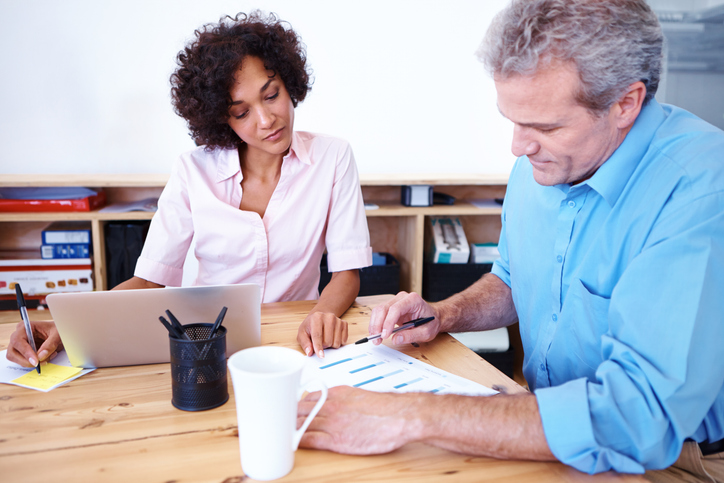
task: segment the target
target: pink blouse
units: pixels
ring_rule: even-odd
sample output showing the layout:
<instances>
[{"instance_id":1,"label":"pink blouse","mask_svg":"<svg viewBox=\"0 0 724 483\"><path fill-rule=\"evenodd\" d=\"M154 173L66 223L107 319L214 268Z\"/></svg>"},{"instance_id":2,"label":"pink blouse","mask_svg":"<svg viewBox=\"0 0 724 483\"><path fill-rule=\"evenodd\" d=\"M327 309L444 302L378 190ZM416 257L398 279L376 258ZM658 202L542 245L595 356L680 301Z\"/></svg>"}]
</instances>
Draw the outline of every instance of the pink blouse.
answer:
<instances>
[{"instance_id":1,"label":"pink blouse","mask_svg":"<svg viewBox=\"0 0 724 483\"><path fill-rule=\"evenodd\" d=\"M200 147L183 155L175 165L161 197L135 270L135 276L166 286L180 286L184 261L191 242L195 238L195 255L199 265L195 285L257 283L261 289L263 302L318 299L319 261L326 247L329 272L361 268L371 265L371 247L357 170L352 151L348 143L336 138L304 132L294 132L290 152L284 157L279 181L270 199L263 218L256 213L240 210L242 177L237 150L219 149L209 152Z\"/></svg>"}]
</instances>

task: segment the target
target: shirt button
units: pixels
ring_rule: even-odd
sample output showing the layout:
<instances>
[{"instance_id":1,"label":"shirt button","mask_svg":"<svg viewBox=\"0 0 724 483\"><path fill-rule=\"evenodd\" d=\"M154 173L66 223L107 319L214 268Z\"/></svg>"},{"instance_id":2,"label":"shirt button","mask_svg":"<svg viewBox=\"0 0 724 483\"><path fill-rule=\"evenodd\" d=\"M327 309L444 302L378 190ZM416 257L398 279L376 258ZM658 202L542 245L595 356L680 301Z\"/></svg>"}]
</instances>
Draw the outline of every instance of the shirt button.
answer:
<instances>
[{"instance_id":1,"label":"shirt button","mask_svg":"<svg viewBox=\"0 0 724 483\"><path fill-rule=\"evenodd\" d=\"M558 263L562 262L562 256L558 255L556 258L557 262L560 262Z\"/></svg>"},{"instance_id":2,"label":"shirt button","mask_svg":"<svg viewBox=\"0 0 724 483\"><path fill-rule=\"evenodd\" d=\"M569 201L568 204L568 206L572 208L575 207L576 203L573 201Z\"/></svg>"},{"instance_id":3,"label":"shirt button","mask_svg":"<svg viewBox=\"0 0 724 483\"><path fill-rule=\"evenodd\" d=\"M545 365L541 363L540 365L540 369L543 370L545 370Z\"/></svg>"},{"instance_id":4,"label":"shirt button","mask_svg":"<svg viewBox=\"0 0 724 483\"><path fill-rule=\"evenodd\" d=\"M556 319L558 319L556 314L553 314L552 317L552 319L554 322L558 320Z\"/></svg>"}]
</instances>

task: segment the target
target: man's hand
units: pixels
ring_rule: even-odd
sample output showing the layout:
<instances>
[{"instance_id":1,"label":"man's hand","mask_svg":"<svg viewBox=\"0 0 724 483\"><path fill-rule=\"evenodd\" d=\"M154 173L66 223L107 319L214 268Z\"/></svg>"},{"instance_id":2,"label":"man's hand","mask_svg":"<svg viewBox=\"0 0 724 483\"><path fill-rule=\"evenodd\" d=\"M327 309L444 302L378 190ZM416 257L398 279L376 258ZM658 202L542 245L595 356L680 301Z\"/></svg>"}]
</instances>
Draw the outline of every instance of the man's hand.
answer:
<instances>
[{"instance_id":1,"label":"man's hand","mask_svg":"<svg viewBox=\"0 0 724 483\"><path fill-rule=\"evenodd\" d=\"M40 322L31 322L34 338L39 351L36 355L28 342L24 325L21 321L17 326L16 329L10 337L9 344L6 355L7 359L20 365L26 367L35 367L39 363L50 359L56 355L59 350L62 350L61 340L54 322L42 321Z\"/></svg>"},{"instance_id":2,"label":"man's hand","mask_svg":"<svg viewBox=\"0 0 724 483\"><path fill-rule=\"evenodd\" d=\"M459 453L500 458L551 461L556 460L546 442L535 394L500 395L487 397L478 396L442 395L414 392L400 394L372 392L346 386L329 388L327 400L315 418L311 422L300 443L301 447L327 450L347 454L365 455L389 453L408 443L419 441ZM320 392L307 395L298 405L297 427L301 425L320 397Z\"/></svg>"},{"instance_id":3,"label":"man's hand","mask_svg":"<svg viewBox=\"0 0 724 483\"><path fill-rule=\"evenodd\" d=\"M370 335L383 334L380 338L373 340L373 344L379 344L390 335L396 326L417 318L435 316L434 320L419 327L398 332L392 339L392 343L398 345L414 342L426 342L434 339L441 330L441 322L438 314L433 307L426 302L416 293L401 292L387 302L376 307L372 311L368 330Z\"/></svg>"},{"instance_id":4,"label":"man's hand","mask_svg":"<svg viewBox=\"0 0 724 483\"><path fill-rule=\"evenodd\" d=\"M324 312L314 312L309 314L300 326L298 330L297 341L308 356L316 353L320 358L324 357L323 349L328 348L339 348L347 341L348 335L348 326L347 322L340 319L334 313Z\"/></svg>"},{"instance_id":5,"label":"man's hand","mask_svg":"<svg viewBox=\"0 0 724 483\"><path fill-rule=\"evenodd\" d=\"M415 428L421 426L417 422L413 407L408 405L415 400L406 395L372 392L346 386L329 388L328 398L317 415L312 421L300 442L300 447L322 449L347 454L365 455L388 453L415 439ZM318 400L321 393L315 392L306 396L298 405L297 426L301 425Z\"/></svg>"}]
</instances>

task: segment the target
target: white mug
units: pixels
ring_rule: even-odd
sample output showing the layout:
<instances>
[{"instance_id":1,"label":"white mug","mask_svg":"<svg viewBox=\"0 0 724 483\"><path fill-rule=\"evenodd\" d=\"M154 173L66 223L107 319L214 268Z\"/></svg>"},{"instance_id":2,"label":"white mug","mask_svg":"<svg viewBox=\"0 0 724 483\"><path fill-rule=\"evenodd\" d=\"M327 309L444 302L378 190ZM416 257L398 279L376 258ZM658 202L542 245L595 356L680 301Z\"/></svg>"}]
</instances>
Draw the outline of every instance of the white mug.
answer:
<instances>
[{"instance_id":1,"label":"white mug","mask_svg":"<svg viewBox=\"0 0 724 483\"><path fill-rule=\"evenodd\" d=\"M258 480L271 480L283 477L293 469L294 455L303 434L327 398L327 387L320 381L311 381L301 386L301 376L307 358L293 349L270 346L261 346L247 349L234 353L227 362L233 385L237 411L238 429L242 470L248 477ZM301 427L296 431L297 404L304 391L315 382L322 392L321 397Z\"/></svg>"}]
</instances>

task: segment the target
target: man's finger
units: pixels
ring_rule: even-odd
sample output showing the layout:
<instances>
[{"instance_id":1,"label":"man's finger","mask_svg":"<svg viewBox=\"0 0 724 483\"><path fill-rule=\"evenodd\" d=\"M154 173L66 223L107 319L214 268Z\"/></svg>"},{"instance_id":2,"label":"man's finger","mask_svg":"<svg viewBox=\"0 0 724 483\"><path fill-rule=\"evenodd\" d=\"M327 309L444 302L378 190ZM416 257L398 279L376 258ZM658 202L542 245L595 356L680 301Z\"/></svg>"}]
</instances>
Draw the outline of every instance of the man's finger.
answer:
<instances>
[{"instance_id":1,"label":"man's finger","mask_svg":"<svg viewBox=\"0 0 724 483\"><path fill-rule=\"evenodd\" d=\"M326 433L318 431L311 431L308 429L302 437L299 446L303 448L311 448L325 450L332 450L332 439L330 435Z\"/></svg>"}]
</instances>

